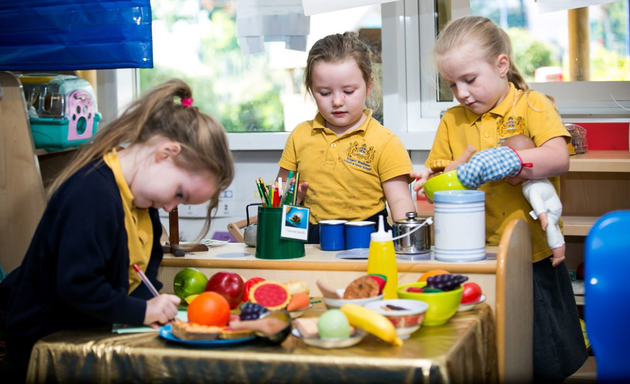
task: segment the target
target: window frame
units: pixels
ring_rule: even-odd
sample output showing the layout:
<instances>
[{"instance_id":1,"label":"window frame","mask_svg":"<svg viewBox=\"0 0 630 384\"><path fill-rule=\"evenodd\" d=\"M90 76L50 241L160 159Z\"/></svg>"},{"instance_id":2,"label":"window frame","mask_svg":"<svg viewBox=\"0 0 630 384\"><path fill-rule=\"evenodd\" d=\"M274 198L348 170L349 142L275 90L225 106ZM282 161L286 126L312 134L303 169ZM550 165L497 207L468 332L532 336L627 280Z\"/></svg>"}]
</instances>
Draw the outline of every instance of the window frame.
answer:
<instances>
[{"instance_id":1,"label":"window frame","mask_svg":"<svg viewBox=\"0 0 630 384\"><path fill-rule=\"evenodd\" d=\"M438 102L433 80L429 77L432 71L431 52L435 42L436 20L435 2L424 0L401 0L382 4L382 40L391 43L382 45L382 59L384 125L399 135L408 150L430 150L440 119L441 112L457 104L457 102ZM532 89L554 96L564 121L569 122L602 121L630 122L630 82L607 82L531 83ZM137 70L123 69L99 72L99 99L106 101L100 103L105 123L110 116L117 116L139 92ZM234 151L282 150L290 132L265 132L261 133L228 133L230 148ZM453 18L470 14L469 0L451 0L451 13ZM610 97L611 92L615 99L629 111L619 107Z\"/></svg>"},{"instance_id":2,"label":"window frame","mask_svg":"<svg viewBox=\"0 0 630 384\"><path fill-rule=\"evenodd\" d=\"M581 82L530 83L531 88L542 93L549 94L555 98L558 109L564 120L575 120L582 121L592 119L612 119L626 121L630 121L630 81L620 81L600 82L590 81ZM421 90L422 106L420 111L422 118L432 118L439 117L440 112L458 104L457 102L439 102L432 82L437 82L430 79L426 74L433 66L431 62L431 51L435 43L435 34L436 26L434 17L436 13L434 1L414 0L419 2L419 15L422 23L418 32L420 37L421 57L420 68L426 68L425 74L421 80ZM470 14L470 4L468 0L451 0L451 7L452 19ZM611 93L624 108L620 107L610 96Z\"/></svg>"}]
</instances>

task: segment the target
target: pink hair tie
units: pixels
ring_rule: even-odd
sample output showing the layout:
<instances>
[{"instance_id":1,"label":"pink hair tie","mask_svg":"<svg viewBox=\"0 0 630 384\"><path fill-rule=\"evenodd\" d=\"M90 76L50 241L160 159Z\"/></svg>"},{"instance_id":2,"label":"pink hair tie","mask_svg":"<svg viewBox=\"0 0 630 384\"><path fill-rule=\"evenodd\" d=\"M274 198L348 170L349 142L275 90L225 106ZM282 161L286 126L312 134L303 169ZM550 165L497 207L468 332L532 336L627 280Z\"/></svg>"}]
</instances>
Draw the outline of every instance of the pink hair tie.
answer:
<instances>
[{"instance_id":1,"label":"pink hair tie","mask_svg":"<svg viewBox=\"0 0 630 384\"><path fill-rule=\"evenodd\" d=\"M191 107L193 103L193 98L182 98L181 101L182 106L187 107Z\"/></svg>"}]
</instances>

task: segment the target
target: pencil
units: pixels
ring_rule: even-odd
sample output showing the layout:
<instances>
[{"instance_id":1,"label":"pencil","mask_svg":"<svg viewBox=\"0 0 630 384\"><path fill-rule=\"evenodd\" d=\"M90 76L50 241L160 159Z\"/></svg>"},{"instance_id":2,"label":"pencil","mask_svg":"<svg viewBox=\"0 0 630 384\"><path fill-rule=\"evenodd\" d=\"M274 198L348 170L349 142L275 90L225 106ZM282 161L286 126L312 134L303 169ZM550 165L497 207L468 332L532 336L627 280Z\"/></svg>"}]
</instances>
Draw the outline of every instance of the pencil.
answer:
<instances>
[{"instance_id":1,"label":"pencil","mask_svg":"<svg viewBox=\"0 0 630 384\"><path fill-rule=\"evenodd\" d=\"M265 198L260 185L258 181L256 181L257 190L258 190L260 196L262 201L263 207L266 207L266 203Z\"/></svg>"},{"instance_id":2,"label":"pencil","mask_svg":"<svg viewBox=\"0 0 630 384\"><path fill-rule=\"evenodd\" d=\"M294 191L292 205L296 205L297 203L297 196L299 192L299 176L300 176L299 172L296 172L295 183L295 189Z\"/></svg>"},{"instance_id":3,"label":"pencil","mask_svg":"<svg viewBox=\"0 0 630 384\"><path fill-rule=\"evenodd\" d=\"M139 267L135 264L133 266L136 271L141 279L142 281L153 295L155 297L159 296L158 292L147 277Z\"/></svg>"}]
</instances>

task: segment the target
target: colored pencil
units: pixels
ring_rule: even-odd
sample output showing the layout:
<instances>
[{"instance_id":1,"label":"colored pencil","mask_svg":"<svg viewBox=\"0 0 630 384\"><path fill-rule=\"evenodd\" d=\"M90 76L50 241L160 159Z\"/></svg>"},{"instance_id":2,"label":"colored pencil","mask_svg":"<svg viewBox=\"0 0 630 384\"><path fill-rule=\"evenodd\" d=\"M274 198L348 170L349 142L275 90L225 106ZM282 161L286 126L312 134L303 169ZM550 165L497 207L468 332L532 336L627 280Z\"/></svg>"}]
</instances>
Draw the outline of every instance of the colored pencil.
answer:
<instances>
[{"instance_id":1,"label":"colored pencil","mask_svg":"<svg viewBox=\"0 0 630 384\"><path fill-rule=\"evenodd\" d=\"M297 203L297 196L299 192L299 176L300 176L299 172L296 172L295 183L294 182L295 187L292 203L292 205L296 205Z\"/></svg>"},{"instance_id":2,"label":"colored pencil","mask_svg":"<svg viewBox=\"0 0 630 384\"><path fill-rule=\"evenodd\" d=\"M136 271L143 282L152 294L155 297L159 296L159 294L155 287L152 284L148 278L139 267L135 264L133 266Z\"/></svg>"}]
</instances>

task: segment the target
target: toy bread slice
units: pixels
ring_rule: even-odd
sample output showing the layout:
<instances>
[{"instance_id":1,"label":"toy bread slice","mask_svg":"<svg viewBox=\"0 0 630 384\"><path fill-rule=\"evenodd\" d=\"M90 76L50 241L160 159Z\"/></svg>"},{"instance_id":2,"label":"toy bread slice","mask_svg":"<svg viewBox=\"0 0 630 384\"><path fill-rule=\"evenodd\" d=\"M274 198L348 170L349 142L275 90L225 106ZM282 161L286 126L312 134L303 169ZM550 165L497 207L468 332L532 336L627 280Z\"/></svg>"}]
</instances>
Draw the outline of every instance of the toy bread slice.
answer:
<instances>
[{"instance_id":1,"label":"toy bread slice","mask_svg":"<svg viewBox=\"0 0 630 384\"><path fill-rule=\"evenodd\" d=\"M172 323L171 332L173 336L183 340L215 340L223 330L223 327L209 326L181 321L173 321Z\"/></svg>"},{"instance_id":2,"label":"toy bread slice","mask_svg":"<svg viewBox=\"0 0 630 384\"><path fill-rule=\"evenodd\" d=\"M313 338L318 337L318 328L317 324L319 319L315 317L310 317L308 318L302 318L294 319L293 321L296 327L300 333L304 338Z\"/></svg>"}]
</instances>

